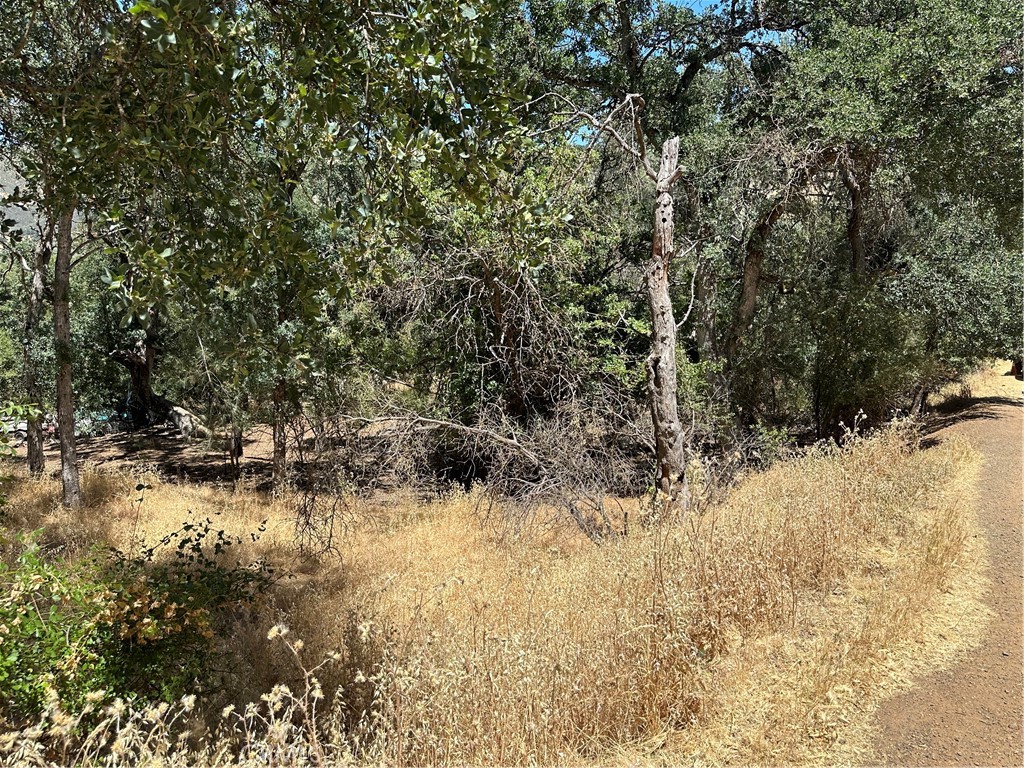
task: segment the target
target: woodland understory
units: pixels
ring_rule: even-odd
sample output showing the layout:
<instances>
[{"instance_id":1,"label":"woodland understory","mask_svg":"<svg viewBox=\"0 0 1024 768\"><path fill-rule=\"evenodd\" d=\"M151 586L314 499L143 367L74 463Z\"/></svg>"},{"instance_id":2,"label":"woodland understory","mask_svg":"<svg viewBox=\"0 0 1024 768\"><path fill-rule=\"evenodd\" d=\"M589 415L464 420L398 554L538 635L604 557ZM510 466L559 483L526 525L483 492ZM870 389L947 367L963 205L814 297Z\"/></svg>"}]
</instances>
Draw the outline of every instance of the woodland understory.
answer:
<instances>
[{"instance_id":1,"label":"woodland understory","mask_svg":"<svg viewBox=\"0 0 1024 768\"><path fill-rule=\"evenodd\" d=\"M930 407L995 357L1022 364L1020 12L1009 0L671 2L667 0L365 0L349 3L210 0L6 0L0 18L0 451L0 582L0 752L13 762L494 763L826 761L860 755L855 731L909 643L955 599L972 606L971 509L958 495L976 462L957 442L919 451Z\"/></svg>"}]
</instances>

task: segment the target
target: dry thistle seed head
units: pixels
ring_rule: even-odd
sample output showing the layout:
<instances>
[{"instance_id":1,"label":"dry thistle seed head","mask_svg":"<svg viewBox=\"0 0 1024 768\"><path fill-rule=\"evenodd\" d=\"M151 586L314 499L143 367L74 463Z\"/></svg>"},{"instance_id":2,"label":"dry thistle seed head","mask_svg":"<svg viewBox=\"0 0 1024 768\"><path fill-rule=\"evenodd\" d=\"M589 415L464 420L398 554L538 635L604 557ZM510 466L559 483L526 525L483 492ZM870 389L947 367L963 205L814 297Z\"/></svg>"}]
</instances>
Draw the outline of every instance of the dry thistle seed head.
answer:
<instances>
[{"instance_id":1,"label":"dry thistle seed head","mask_svg":"<svg viewBox=\"0 0 1024 768\"><path fill-rule=\"evenodd\" d=\"M192 694L188 694L182 697L181 702L183 708L185 712L191 712L195 708L196 700L196 695Z\"/></svg>"},{"instance_id":2,"label":"dry thistle seed head","mask_svg":"<svg viewBox=\"0 0 1024 768\"><path fill-rule=\"evenodd\" d=\"M365 642L369 636L372 625L372 622L368 621L358 624L357 630L360 636L360 640Z\"/></svg>"},{"instance_id":3,"label":"dry thistle seed head","mask_svg":"<svg viewBox=\"0 0 1024 768\"><path fill-rule=\"evenodd\" d=\"M289 628L283 624L275 624L269 631L267 637L270 640L285 636L290 632Z\"/></svg>"},{"instance_id":4,"label":"dry thistle seed head","mask_svg":"<svg viewBox=\"0 0 1024 768\"><path fill-rule=\"evenodd\" d=\"M117 697L113 703L106 708L105 714L112 716L121 716L126 710L126 706L123 700Z\"/></svg>"},{"instance_id":5,"label":"dry thistle seed head","mask_svg":"<svg viewBox=\"0 0 1024 768\"><path fill-rule=\"evenodd\" d=\"M283 721L273 722L268 730L267 735L267 740L271 743L284 743L287 739L289 729Z\"/></svg>"}]
</instances>

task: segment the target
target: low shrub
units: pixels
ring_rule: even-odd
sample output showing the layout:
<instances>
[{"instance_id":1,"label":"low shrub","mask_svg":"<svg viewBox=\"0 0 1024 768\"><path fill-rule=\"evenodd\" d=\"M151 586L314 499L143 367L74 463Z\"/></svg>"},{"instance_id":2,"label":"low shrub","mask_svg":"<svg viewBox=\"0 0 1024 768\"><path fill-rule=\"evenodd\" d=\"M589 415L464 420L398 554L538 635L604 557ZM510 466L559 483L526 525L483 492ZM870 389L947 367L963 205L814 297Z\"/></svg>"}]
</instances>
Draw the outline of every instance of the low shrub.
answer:
<instances>
[{"instance_id":1,"label":"low shrub","mask_svg":"<svg viewBox=\"0 0 1024 768\"><path fill-rule=\"evenodd\" d=\"M13 565L0 565L0 715L15 724L38 717L50 696L55 695L64 712L79 713L87 704L120 698L131 701L173 701L188 692L204 689L215 655L215 624L227 611L250 604L271 576L265 565L224 565L225 554L234 542L208 520L188 524L167 536L157 545L133 556L115 549L94 551L81 561L49 561L34 535L10 543L21 547Z\"/></svg>"}]
</instances>

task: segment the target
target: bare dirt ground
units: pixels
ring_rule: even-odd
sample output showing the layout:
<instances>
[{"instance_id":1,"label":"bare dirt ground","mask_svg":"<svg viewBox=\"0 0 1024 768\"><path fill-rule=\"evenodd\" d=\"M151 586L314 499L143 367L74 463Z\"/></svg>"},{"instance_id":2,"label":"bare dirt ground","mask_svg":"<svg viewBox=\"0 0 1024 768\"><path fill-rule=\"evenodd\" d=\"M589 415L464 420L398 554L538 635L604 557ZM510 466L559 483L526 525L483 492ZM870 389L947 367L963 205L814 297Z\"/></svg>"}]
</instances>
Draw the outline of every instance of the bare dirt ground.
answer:
<instances>
[{"instance_id":1,"label":"bare dirt ground","mask_svg":"<svg viewBox=\"0 0 1024 768\"><path fill-rule=\"evenodd\" d=\"M96 437L80 438L77 443L80 462L110 470L134 471L148 466L168 480L178 479L206 483L229 483L235 479L227 451L221 440L185 439L172 426L160 425L133 432L124 432ZM272 457L272 440L270 426L259 425L246 432L243 442L244 454L240 463L241 473L258 482L269 482ZM53 471L59 471L60 456L58 442L50 440L45 448L48 467ZM25 446L18 448L18 456L25 456Z\"/></svg>"},{"instance_id":2,"label":"bare dirt ground","mask_svg":"<svg viewBox=\"0 0 1024 768\"><path fill-rule=\"evenodd\" d=\"M987 541L989 592L985 600L994 615L982 644L952 668L925 677L914 688L885 702L877 712L876 763L882 765L930 766L1024 766L1022 703L1024 699L1024 620L1022 616L1024 573L1022 569L1022 444L1024 440L1024 412L1021 395L1021 382L1004 373L1010 366L1003 364L972 381L972 399L952 402L946 412L938 411L933 438L939 440L951 433L965 435L985 457L976 492L979 521Z\"/></svg>"}]
</instances>

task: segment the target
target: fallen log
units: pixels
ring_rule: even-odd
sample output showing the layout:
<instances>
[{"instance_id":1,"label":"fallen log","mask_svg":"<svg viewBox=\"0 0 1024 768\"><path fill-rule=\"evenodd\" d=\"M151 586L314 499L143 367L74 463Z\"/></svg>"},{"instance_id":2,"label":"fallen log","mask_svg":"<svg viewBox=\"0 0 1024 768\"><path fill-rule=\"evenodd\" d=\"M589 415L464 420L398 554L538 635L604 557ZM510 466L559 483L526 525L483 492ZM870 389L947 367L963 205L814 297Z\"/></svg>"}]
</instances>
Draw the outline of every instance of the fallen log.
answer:
<instances>
[{"instance_id":1,"label":"fallen log","mask_svg":"<svg viewBox=\"0 0 1024 768\"><path fill-rule=\"evenodd\" d=\"M205 438L212 438L213 432L204 425L198 416L182 406L172 403L161 397L155 398L165 406L165 420L173 424L184 438L190 439L194 436Z\"/></svg>"}]
</instances>

